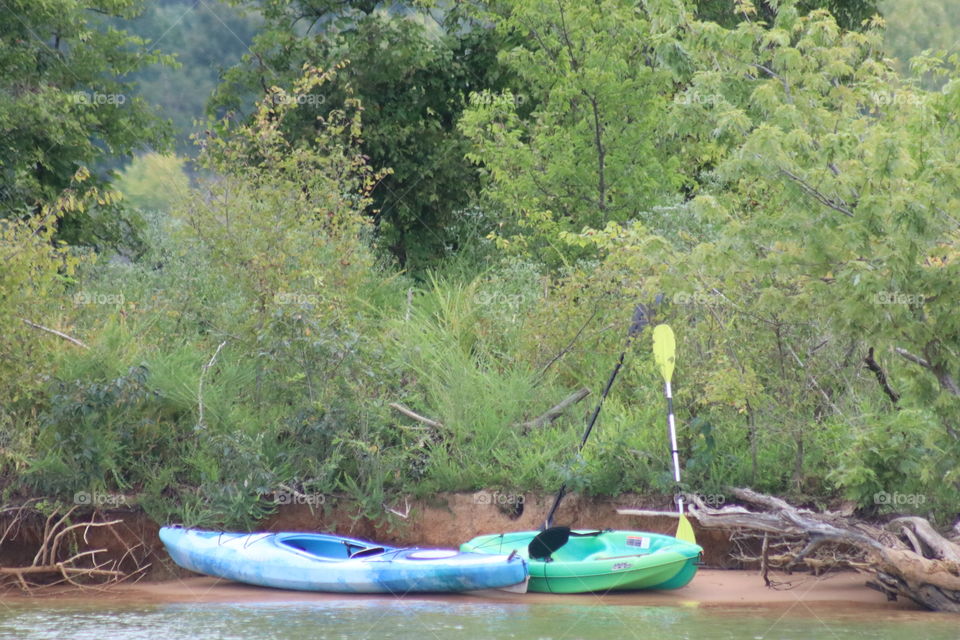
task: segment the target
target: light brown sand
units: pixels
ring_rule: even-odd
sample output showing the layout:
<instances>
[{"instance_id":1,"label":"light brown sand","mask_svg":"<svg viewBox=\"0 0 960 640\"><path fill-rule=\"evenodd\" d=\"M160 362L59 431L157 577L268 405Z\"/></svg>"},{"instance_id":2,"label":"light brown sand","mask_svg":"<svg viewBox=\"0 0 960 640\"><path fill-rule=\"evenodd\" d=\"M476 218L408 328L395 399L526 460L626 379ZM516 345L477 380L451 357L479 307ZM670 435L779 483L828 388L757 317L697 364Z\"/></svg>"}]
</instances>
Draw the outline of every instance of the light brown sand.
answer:
<instances>
[{"instance_id":1,"label":"light brown sand","mask_svg":"<svg viewBox=\"0 0 960 640\"><path fill-rule=\"evenodd\" d=\"M408 600L476 602L630 605L682 605L726 607L753 606L776 607L797 606L862 611L866 609L877 611L916 608L905 602L890 603L882 594L864 587L865 577L855 573L837 573L818 578L800 574L779 579L791 582L776 589L767 588L757 572L710 570L700 570L690 585L673 591L564 595L531 593L516 594L499 591L434 595L409 594L403 597ZM252 586L206 577L190 577L168 581L117 585L104 591L82 591L74 589L50 590L38 596L27 596L12 592L0 596L0 600L12 601L25 599L55 601L59 604L90 602L101 604L220 603L253 602L301 602L352 599L394 599L396 596L354 595L286 591Z\"/></svg>"}]
</instances>

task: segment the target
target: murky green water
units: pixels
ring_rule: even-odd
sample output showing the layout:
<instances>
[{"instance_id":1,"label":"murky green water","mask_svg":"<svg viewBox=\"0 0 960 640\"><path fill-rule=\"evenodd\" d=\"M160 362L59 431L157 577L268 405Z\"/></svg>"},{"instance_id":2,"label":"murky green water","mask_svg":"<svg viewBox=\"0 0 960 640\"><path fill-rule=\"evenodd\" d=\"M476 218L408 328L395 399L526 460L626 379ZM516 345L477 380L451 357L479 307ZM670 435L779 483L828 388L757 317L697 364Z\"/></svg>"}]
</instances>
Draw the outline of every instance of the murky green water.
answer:
<instances>
[{"instance_id":1,"label":"murky green water","mask_svg":"<svg viewBox=\"0 0 960 640\"><path fill-rule=\"evenodd\" d=\"M960 638L960 617L907 612L842 614L768 609L618 606L492 604L374 600L339 601L280 604L177 604L142 607L53 607L45 605L4 606L0 602L0 640L135 640L156 638L166 640L327 640L374 638L381 640L483 639L510 638L553 640L600 639L696 639L805 640L809 639L934 640Z\"/></svg>"}]
</instances>

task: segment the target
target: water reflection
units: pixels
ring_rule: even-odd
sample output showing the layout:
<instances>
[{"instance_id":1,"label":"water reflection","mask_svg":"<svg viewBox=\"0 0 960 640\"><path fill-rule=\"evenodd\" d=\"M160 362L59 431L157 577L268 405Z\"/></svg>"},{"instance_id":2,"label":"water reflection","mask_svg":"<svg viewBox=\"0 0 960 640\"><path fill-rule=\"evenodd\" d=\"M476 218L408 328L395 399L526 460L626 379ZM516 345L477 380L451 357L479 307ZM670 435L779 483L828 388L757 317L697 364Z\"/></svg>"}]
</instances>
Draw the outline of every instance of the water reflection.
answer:
<instances>
[{"instance_id":1,"label":"water reflection","mask_svg":"<svg viewBox=\"0 0 960 640\"><path fill-rule=\"evenodd\" d=\"M616 638L625 640L670 639L699 639L806 640L824 638L895 640L952 639L960 637L960 620L949 616L907 612L858 614L854 613L768 609L624 606L573 604L527 604L433 602L375 599L353 599L319 602L219 604L176 604L138 607L52 606L46 603L0 607L0 640L135 640L158 638L173 640L328 640L341 639L413 640L499 638L558 640Z\"/></svg>"}]
</instances>

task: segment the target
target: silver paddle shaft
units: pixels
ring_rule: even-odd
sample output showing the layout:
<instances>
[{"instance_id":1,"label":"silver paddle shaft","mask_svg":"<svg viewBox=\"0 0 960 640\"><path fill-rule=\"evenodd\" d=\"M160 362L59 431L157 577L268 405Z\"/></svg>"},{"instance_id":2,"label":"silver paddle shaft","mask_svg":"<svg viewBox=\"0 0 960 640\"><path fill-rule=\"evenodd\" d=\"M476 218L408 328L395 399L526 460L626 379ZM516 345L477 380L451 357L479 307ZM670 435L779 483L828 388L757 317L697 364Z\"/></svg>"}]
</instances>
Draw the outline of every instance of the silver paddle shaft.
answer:
<instances>
[{"instance_id":1,"label":"silver paddle shaft","mask_svg":"<svg viewBox=\"0 0 960 640\"><path fill-rule=\"evenodd\" d=\"M674 479L679 487L681 479L680 472L679 456L674 413L673 408L671 381L665 380L665 395L667 400L668 412L668 424L670 435L672 460L674 472ZM682 495L677 495L677 504L679 512L682 515L684 511L683 499Z\"/></svg>"}]
</instances>

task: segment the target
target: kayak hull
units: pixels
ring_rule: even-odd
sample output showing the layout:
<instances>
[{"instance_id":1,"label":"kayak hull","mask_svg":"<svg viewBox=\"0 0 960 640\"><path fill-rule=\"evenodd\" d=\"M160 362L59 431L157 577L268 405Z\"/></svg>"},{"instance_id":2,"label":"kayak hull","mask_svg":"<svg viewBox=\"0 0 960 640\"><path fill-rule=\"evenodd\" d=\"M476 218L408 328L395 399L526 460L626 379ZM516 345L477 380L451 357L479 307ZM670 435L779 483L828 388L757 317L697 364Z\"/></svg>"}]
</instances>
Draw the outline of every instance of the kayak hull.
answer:
<instances>
[{"instance_id":1,"label":"kayak hull","mask_svg":"<svg viewBox=\"0 0 960 640\"><path fill-rule=\"evenodd\" d=\"M480 536L460 546L462 551L499 554L515 552L527 559L530 576L528 591L552 593L575 593L615 591L676 589L687 585L696 574L702 550L699 546L668 536L644 532L626 531L606 531L596 536L582 537L571 537L565 545L553 553L551 561L528 559L527 547L539 531L527 531Z\"/></svg>"},{"instance_id":2,"label":"kayak hull","mask_svg":"<svg viewBox=\"0 0 960 640\"><path fill-rule=\"evenodd\" d=\"M282 589L350 593L390 593L399 595L414 592L455 592L507 587L523 583L527 576L526 563L520 557L459 552L454 550L382 547L366 541L333 535L289 532L243 534L165 527L160 530L160 537L171 557L179 566L198 573L255 585ZM350 554L361 550L361 557L349 558Z\"/></svg>"}]
</instances>

